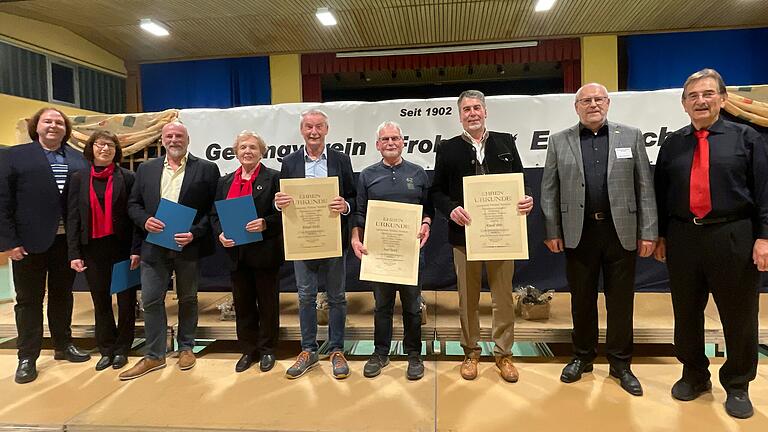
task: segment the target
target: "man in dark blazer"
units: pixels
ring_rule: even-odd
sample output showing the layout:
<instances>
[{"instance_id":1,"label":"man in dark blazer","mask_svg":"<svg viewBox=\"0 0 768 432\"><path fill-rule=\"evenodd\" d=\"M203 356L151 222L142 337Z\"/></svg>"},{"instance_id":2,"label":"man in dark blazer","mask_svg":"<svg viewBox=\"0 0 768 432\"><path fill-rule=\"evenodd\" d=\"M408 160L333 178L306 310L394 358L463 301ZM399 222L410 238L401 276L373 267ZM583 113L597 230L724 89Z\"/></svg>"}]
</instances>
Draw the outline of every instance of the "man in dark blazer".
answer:
<instances>
[{"instance_id":1,"label":"man in dark blazer","mask_svg":"<svg viewBox=\"0 0 768 432\"><path fill-rule=\"evenodd\" d=\"M299 309L302 338L302 350L293 366L287 370L286 375L289 379L296 379L318 364L318 354L316 304L319 276L324 276L329 308L329 345L333 374L338 380L349 376L349 367L343 355L343 345L346 314L345 281L345 252L339 257L302 261L293 261L299 298ZM308 110L301 114L300 130L306 145L283 159L280 178L316 178L335 176L339 178L339 194L330 205L331 210L341 215L342 243L344 249L349 243L348 218L354 211L356 192L350 158L343 153L326 147L325 138L328 132L328 116L320 110ZM280 192L275 195L275 206L281 210L292 203L292 197L286 193Z\"/></svg>"},{"instance_id":2,"label":"man in dark blazer","mask_svg":"<svg viewBox=\"0 0 768 432\"><path fill-rule=\"evenodd\" d=\"M176 284L179 306L179 322L177 339L179 348L178 366L182 370L192 369L196 362L193 352L198 317L197 294L199 270L198 259L213 253L213 242L208 214L212 205L219 174L218 167L213 163L196 157L188 152L189 138L186 127L182 123L174 122L163 126L161 139L167 155L144 163L139 167L128 205L129 215L135 224L143 228L144 234L162 232L165 223L155 217L161 198L166 199L197 210L189 233L175 233L174 240L183 250L177 252L143 241L141 248L141 274L147 354L132 368L120 374L120 380L130 380L165 367L167 320L165 308L165 296L173 272L176 276Z\"/></svg>"},{"instance_id":3,"label":"man in dark blazer","mask_svg":"<svg viewBox=\"0 0 768 432\"><path fill-rule=\"evenodd\" d=\"M610 365L610 375L619 379L622 387L632 395L642 395L642 385L630 370L633 342L633 304L636 254L647 258L653 251L657 233L657 216L650 167L641 130L606 120L610 102L606 87L592 82L577 91L574 105L580 123L550 136L541 186L541 203L545 218L546 236L545 244L554 253L566 252L566 274L571 292L571 305L573 320L573 358L563 370L560 380L567 383L579 380L583 373L592 371L598 343L598 318L597 311L598 281L602 270L607 312L606 352Z\"/></svg>"},{"instance_id":4,"label":"man in dark blazer","mask_svg":"<svg viewBox=\"0 0 768 432\"><path fill-rule=\"evenodd\" d=\"M674 317L674 341L677 359L683 364L682 376L671 388L672 397L680 401L691 401L712 390L709 360L705 351L704 313L710 293L717 307L727 349L726 361L719 367L719 380L726 393L725 411L734 418L748 418L755 414L749 395L750 382L756 378L759 358L758 337L761 272L768 271L768 143L750 126L731 122L721 118L720 113L729 97L722 76L715 70L707 68L691 74L684 83L681 103L691 123L670 134L661 146L656 163L654 181L659 217L659 239L654 255L656 259L667 264Z\"/></svg>"},{"instance_id":5,"label":"man in dark blazer","mask_svg":"<svg viewBox=\"0 0 768 432\"><path fill-rule=\"evenodd\" d=\"M66 144L71 134L71 123L65 115L55 108L44 108L37 112L28 123L28 132L34 142L10 147L0 155L0 250L10 254L13 264L13 274L16 293L15 317L18 334L17 342L19 363L15 376L16 383L29 383L37 378L36 361L40 353L43 335L43 304L47 280L48 294L47 316L55 350L54 359L81 362L91 359L89 354L80 351L72 344L70 327L73 303L72 289L75 273L69 266L64 226L67 213L67 192L70 174L88 166L81 154Z\"/></svg>"},{"instance_id":6,"label":"man in dark blazer","mask_svg":"<svg viewBox=\"0 0 768 432\"><path fill-rule=\"evenodd\" d=\"M515 314L512 293L513 261L466 261L465 225L471 223L471 216L463 207L463 180L464 176L523 172L523 166L515 145L515 139L511 134L488 131L485 124L487 115L484 93L474 90L467 90L458 97L459 118L463 128L462 134L442 142L437 149L434 178L430 191L431 198L436 208L449 218L449 242L453 247L454 263L457 279L460 321L462 330L461 344L466 355L460 371L463 379L474 380L478 375L477 367L481 350L478 342L480 337L479 304L483 263L486 267L493 303L493 323L492 336L495 343L494 352L496 364L503 379L509 382L517 382L518 372L512 362L512 347L514 339L514 324ZM518 212L528 215L533 207L533 198L525 194L517 203Z\"/></svg>"}]
</instances>

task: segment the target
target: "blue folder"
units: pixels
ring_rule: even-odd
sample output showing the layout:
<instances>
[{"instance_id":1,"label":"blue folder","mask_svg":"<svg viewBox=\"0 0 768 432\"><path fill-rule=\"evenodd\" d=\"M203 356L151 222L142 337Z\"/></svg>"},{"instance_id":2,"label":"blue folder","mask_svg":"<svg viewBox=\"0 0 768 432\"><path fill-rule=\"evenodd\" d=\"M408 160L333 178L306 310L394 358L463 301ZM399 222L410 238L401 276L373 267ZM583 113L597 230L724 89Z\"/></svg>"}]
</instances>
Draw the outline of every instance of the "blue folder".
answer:
<instances>
[{"instance_id":1,"label":"blue folder","mask_svg":"<svg viewBox=\"0 0 768 432\"><path fill-rule=\"evenodd\" d=\"M237 198L216 201L215 204L222 228L225 237L234 241L236 245L239 245L261 241L263 237L261 232L248 232L245 228L247 223L258 218L257 212L251 195Z\"/></svg>"},{"instance_id":2,"label":"blue folder","mask_svg":"<svg viewBox=\"0 0 768 432\"><path fill-rule=\"evenodd\" d=\"M174 235L178 233L185 233L189 231L197 211L194 209L162 198L154 217L165 223L165 228L160 233L149 233L146 238L147 242L175 251L181 251L182 247L178 246L174 239Z\"/></svg>"},{"instance_id":3,"label":"blue folder","mask_svg":"<svg viewBox=\"0 0 768 432\"><path fill-rule=\"evenodd\" d=\"M130 270L130 260L124 260L113 265L110 292L110 294L116 294L139 285L140 285L140 269Z\"/></svg>"}]
</instances>

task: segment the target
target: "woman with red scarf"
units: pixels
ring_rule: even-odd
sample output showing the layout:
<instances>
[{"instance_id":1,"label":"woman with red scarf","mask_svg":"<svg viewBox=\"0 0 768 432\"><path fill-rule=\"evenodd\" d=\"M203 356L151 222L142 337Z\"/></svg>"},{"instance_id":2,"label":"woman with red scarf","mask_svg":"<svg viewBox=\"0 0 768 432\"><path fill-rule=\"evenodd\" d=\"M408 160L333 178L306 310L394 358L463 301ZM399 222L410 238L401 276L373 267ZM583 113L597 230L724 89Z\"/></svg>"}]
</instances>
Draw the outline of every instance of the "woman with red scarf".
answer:
<instances>
[{"instance_id":1,"label":"woman with red scarf","mask_svg":"<svg viewBox=\"0 0 768 432\"><path fill-rule=\"evenodd\" d=\"M117 370L126 365L128 352L134 340L136 289L129 289L117 294L118 312L118 324L114 319L110 289L113 264L131 258L131 270L139 266L138 249L133 225L127 214L127 201L135 178L132 172L118 166L122 153L117 136L107 131L97 131L86 142L83 155L92 165L88 168L72 174L68 196L68 214L66 230L70 263L71 268L78 272L84 272L94 304L97 345L102 356L95 367L98 372L111 366Z\"/></svg>"},{"instance_id":2,"label":"woman with red scarf","mask_svg":"<svg viewBox=\"0 0 768 432\"><path fill-rule=\"evenodd\" d=\"M237 337L243 354L235 366L236 372L243 372L258 360L262 372L270 371L275 363L274 351L278 340L279 324L279 269L284 260L282 241L281 217L273 205L274 196L279 190L279 172L262 165L261 160L266 151L266 144L260 136L252 132L244 131L237 136L233 146L237 158L241 165L236 171L219 178L215 200L229 199L252 195L258 217L244 226L248 232L262 232L263 241L238 246L224 235L215 207L212 211L211 222L221 244L225 247L229 257L236 322Z\"/></svg>"}]
</instances>

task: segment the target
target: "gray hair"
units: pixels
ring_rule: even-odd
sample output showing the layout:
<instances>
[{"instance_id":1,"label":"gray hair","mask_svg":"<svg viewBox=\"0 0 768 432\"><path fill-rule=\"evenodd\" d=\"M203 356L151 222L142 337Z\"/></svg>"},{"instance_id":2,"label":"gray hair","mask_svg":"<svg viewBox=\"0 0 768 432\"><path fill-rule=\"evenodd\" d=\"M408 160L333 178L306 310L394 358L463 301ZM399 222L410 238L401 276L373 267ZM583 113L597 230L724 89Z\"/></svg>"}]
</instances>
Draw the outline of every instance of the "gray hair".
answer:
<instances>
[{"instance_id":1,"label":"gray hair","mask_svg":"<svg viewBox=\"0 0 768 432\"><path fill-rule=\"evenodd\" d=\"M457 106L461 107L461 104L464 99L478 99L483 107L487 106L485 105L485 95L481 91L477 90L466 90L459 95L457 102Z\"/></svg>"},{"instance_id":2,"label":"gray hair","mask_svg":"<svg viewBox=\"0 0 768 432\"><path fill-rule=\"evenodd\" d=\"M583 90L587 87L592 86L596 86L600 88L606 95L607 97L608 93L608 92L607 88L603 85L599 83L593 82L594 83L589 83L584 85L579 88L575 94L575 101L578 101L580 95Z\"/></svg>"},{"instance_id":3,"label":"gray hair","mask_svg":"<svg viewBox=\"0 0 768 432\"><path fill-rule=\"evenodd\" d=\"M716 70L709 68L705 68L694 73L687 78L684 84L683 89L682 98L685 99L688 86L697 81L707 78L711 78L715 80L717 84L718 88L718 93L722 95L726 93L726 87L724 81L722 77Z\"/></svg>"},{"instance_id":4,"label":"gray hair","mask_svg":"<svg viewBox=\"0 0 768 432\"><path fill-rule=\"evenodd\" d=\"M253 138L257 141L262 157L266 155L267 150L267 146L265 142L261 136L254 132L249 130L243 130L237 135L235 139L232 147L237 155L237 149L241 141L242 141L248 138Z\"/></svg>"},{"instance_id":5,"label":"gray hair","mask_svg":"<svg viewBox=\"0 0 768 432\"><path fill-rule=\"evenodd\" d=\"M313 108L311 108L301 112L300 117L300 125L303 124L305 117L312 115L318 115L322 116L325 120L325 123L328 124L328 115L323 111L319 109Z\"/></svg>"},{"instance_id":6,"label":"gray hair","mask_svg":"<svg viewBox=\"0 0 768 432\"><path fill-rule=\"evenodd\" d=\"M403 134L402 130L399 124L395 122L391 121L383 121L377 128L376 140L378 141L380 135L382 130L388 127L392 127L397 128L399 134L402 139Z\"/></svg>"}]
</instances>

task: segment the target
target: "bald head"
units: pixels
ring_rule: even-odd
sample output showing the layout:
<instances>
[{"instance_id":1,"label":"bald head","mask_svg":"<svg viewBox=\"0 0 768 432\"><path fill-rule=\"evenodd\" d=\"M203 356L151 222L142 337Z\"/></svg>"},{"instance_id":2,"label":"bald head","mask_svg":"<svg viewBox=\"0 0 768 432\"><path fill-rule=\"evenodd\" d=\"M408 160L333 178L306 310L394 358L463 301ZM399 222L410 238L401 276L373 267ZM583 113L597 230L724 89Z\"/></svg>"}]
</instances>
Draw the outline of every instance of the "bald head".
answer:
<instances>
[{"instance_id":1,"label":"bald head","mask_svg":"<svg viewBox=\"0 0 768 432\"><path fill-rule=\"evenodd\" d=\"M597 83L589 83L584 85L578 89L575 96L575 100L577 101L582 98L582 94L586 91L596 91L607 97L608 93L607 89L604 85Z\"/></svg>"},{"instance_id":2,"label":"bald head","mask_svg":"<svg viewBox=\"0 0 768 432\"><path fill-rule=\"evenodd\" d=\"M189 142L189 138L187 129L181 122L172 122L165 125L162 129L161 141L163 146L166 150L166 154L173 160L178 162L186 155Z\"/></svg>"}]
</instances>

